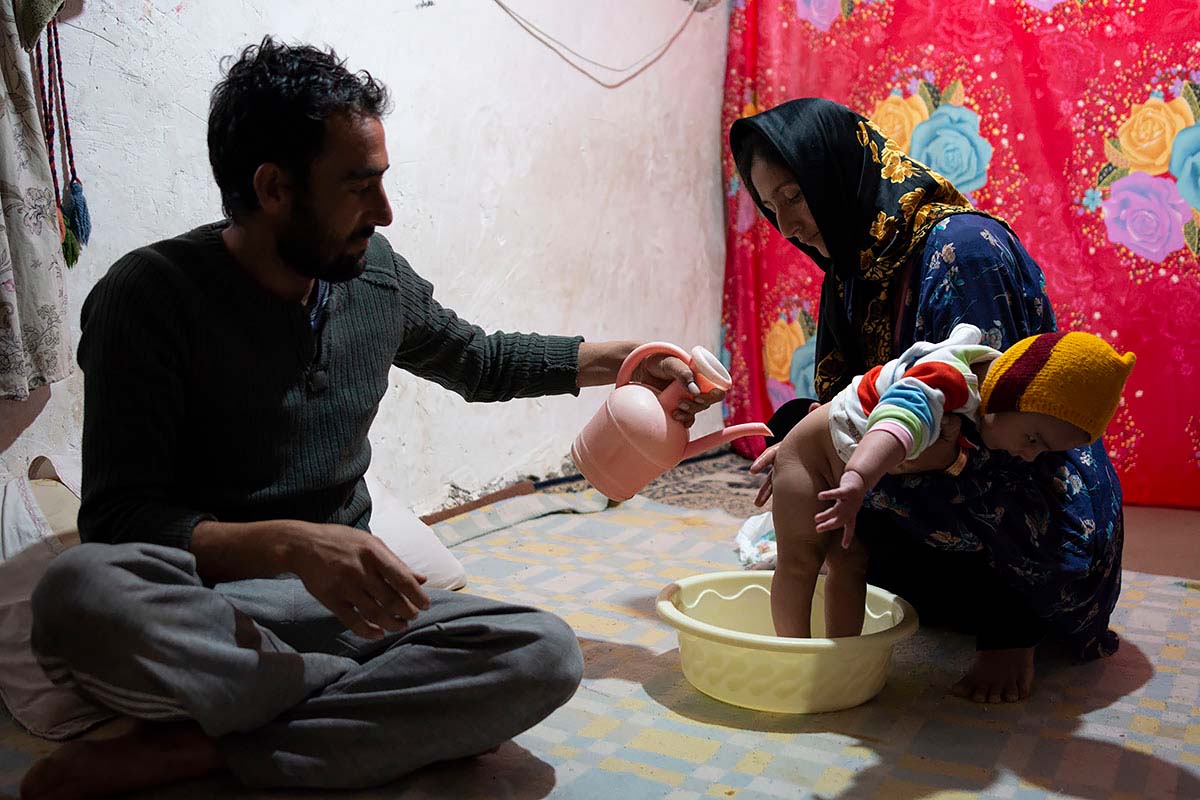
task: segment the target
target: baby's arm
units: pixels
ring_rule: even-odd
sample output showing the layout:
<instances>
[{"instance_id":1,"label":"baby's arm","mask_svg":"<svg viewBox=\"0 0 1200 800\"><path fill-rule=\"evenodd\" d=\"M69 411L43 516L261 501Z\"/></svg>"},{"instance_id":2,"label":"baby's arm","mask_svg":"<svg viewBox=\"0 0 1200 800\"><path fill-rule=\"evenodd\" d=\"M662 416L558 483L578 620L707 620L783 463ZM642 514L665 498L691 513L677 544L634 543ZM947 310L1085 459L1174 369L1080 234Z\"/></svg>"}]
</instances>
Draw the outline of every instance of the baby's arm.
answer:
<instances>
[{"instance_id":1,"label":"baby's arm","mask_svg":"<svg viewBox=\"0 0 1200 800\"><path fill-rule=\"evenodd\" d=\"M914 459L940 438L943 413L947 411L974 411L979 403L977 382L971 364L995 352L980 344L981 332L970 326L959 326L947 342L937 345L920 344L925 353L906 363L907 356L869 371L856 386L855 397L864 411L869 410L865 434L846 465L837 488L822 492L818 499L834 502L834 506L815 515L817 533L844 528L843 547L848 547L854 535L854 521L867 494L886 473L895 469L909 459Z\"/></svg>"},{"instance_id":2,"label":"baby's arm","mask_svg":"<svg viewBox=\"0 0 1200 800\"><path fill-rule=\"evenodd\" d=\"M838 487L820 493L817 498L823 501L834 501L834 506L815 515L816 531L820 533L844 528L842 544L843 548L848 548L854 534L855 521L866 495L886 473L898 466L905 460L907 445L887 427L870 430L857 445L844 470Z\"/></svg>"},{"instance_id":3,"label":"baby's arm","mask_svg":"<svg viewBox=\"0 0 1200 800\"><path fill-rule=\"evenodd\" d=\"M918 359L885 388L881 388L879 396L870 413L866 427L867 432L887 423L906 445L908 459L914 459L940 438L943 414L947 412L973 414L979 406L978 380L972 368L976 361L1000 354L983 345L958 343L942 345Z\"/></svg>"}]
</instances>

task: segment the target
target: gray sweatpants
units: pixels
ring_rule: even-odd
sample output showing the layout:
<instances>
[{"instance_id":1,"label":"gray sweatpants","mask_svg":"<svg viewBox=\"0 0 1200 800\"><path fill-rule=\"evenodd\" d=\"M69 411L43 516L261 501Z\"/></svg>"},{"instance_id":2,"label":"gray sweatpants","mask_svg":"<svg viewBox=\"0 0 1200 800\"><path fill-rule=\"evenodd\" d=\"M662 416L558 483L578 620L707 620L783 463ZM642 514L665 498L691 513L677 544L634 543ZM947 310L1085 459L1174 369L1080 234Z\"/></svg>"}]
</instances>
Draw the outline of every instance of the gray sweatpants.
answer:
<instances>
[{"instance_id":1,"label":"gray sweatpants","mask_svg":"<svg viewBox=\"0 0 1200 800\"><path fill-rule=\"evenodd\" d=\"M293 577L232 582L206 589L196 574L194 556L177 548L134 543L121 545L83 544L57 557L34 592L32 643L49 678L72 686L118 712L146 720L193 720L217 742L233 774L246 785L357 788L380 785L430 763L481 753L532 727L569 699L581 682L582 656L573 632L561 619L543 611L440 590L429 590L432 605L400 632L372 641L353 635Z\"/></svg>"}]
</instances>

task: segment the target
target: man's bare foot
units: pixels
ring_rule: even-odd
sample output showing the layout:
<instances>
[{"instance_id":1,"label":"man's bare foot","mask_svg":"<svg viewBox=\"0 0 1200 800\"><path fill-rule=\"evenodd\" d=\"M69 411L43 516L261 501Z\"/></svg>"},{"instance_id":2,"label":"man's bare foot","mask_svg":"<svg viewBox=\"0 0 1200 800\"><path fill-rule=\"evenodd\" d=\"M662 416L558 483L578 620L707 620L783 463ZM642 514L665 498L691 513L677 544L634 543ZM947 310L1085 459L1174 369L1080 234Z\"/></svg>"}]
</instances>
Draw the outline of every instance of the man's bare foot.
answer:
<instances>
[{"instance_id":1,"label":"man's bare foot","mask_svg":"<svg viewBox=\"0 0 1200 800\"><path fill-rule=\"evenodd\" d=\"M952 694L980 703L1018 702L1027 698L1031 693L1034 674L1034 647L976 652L975 662L967 674L951 688Z\"/></svg>"},{"instance_id":2,"label":"man's bare foot","mask_svg":"<svg viewBox=\"0 0 1200 800\"><path fill-rule=\"evenodd\" d=\"M123 795L128 792L200 777L223 768L224 764L213 740L209 738L193 723L144 723L130 733L110 739L69 742L31 767L21 784L21 800L76 800Z\"/></svg>"}]
</instances>

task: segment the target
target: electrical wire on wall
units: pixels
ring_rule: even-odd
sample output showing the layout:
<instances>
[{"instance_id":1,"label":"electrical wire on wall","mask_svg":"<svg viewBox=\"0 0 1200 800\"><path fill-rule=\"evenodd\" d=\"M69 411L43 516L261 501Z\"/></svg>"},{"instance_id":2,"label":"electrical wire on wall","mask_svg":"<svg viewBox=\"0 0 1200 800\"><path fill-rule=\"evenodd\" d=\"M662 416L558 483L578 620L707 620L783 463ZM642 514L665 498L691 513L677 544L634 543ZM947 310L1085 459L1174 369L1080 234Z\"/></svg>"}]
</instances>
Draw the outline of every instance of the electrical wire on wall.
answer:
<instances>
[{"instance_id":1,"label":"electrical wire on wall","mask_svg":"<svg viewBox=\"0 0 1200 800\"><path fill-rule=\"evenodd\" d=\"M573 49L512 8L503 0L493 0L497 5L525 31L575 69L596 83L607 88L617 88L632 80L647 70L663 56L684 31L697 11L712 5L708 0L690 0L688 8L682 20L672 34L664 41L626 66L611 66L589 57ZM619 76L613 81L591 72L585 64L615 73Z\"/></svg>"}]
</instances>

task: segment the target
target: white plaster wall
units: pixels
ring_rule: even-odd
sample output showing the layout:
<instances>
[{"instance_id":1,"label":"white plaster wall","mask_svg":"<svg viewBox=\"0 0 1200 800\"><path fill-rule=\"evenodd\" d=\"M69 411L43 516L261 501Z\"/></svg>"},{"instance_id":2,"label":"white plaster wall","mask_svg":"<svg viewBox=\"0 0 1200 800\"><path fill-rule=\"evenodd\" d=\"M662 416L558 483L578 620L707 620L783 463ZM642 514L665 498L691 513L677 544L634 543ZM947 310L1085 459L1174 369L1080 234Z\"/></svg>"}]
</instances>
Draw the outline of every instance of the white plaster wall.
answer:
<instances>
[{"instance_id":1,"label":"white plaster wall","mask_svg":"<svg viewBox=\"0 0 1200 800\"><path fill-rule=\"evenodd\" d=\"M61 35L77 159L93 215L95 233L68 284L76 337L79 309L91 285L124 251L220 217L219 199L206 162L205 131L208 92L219 76L219 59L266 34L334 46L353 68L367 68L392 88L396 108L386 122L392 168L386 179L396 220L385 232L395 248L435 285L441 302L486 328L581 334L591 340L664 338L685 345L714 345L718 333L723 247L719 154L726 15L723 7L696 16L668 53L650 70L617 90L603 88L572 69L521 29L490 0L398 0L330 3L325 0L68 0ZM562 467L571 439L605 395L597 388L572 397L472 407L441 388L396 371L373 431L375 482L420 513L519 477L553 474ZM576 49L611 64L627 64L667 37L687 10L682 0L509 0L509 4ZM55 386L46 411L0 459L0 473L15 473L38 452L77 454L82 411L79 376ZM720 421L715 409L703 417L696 431L712 430Z\"/></svg>"}]
</instances>

